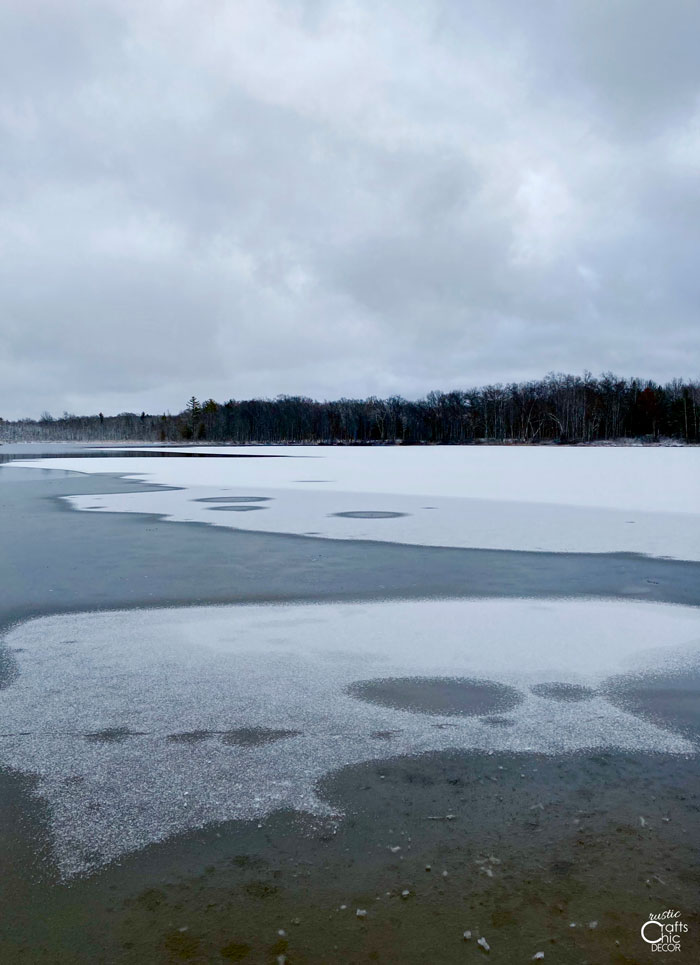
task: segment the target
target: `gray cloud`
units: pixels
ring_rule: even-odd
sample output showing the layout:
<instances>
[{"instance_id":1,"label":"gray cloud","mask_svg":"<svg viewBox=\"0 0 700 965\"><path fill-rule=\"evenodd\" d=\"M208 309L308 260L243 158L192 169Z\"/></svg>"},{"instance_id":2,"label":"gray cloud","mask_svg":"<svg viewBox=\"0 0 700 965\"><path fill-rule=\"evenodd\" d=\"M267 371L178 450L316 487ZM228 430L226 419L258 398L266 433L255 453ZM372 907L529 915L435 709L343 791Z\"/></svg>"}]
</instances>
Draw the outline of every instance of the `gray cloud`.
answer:
<instances>
[{"instance_id":1,"label":"gray cloud","mask_svg":"<svg viewBox=\"0 0 700 965\"><path fill-rule=\"evenodd\" d=\"M553 2L344 2L260 0L230 4L189 0L175 6L110 0L93 3L6 0L0 13L0 416L9 417L52 411L178 410L192 393L220 398L299 393L322 397L400 393L540 376L550 369L616 371L655 377L697 376L700 122L699 7L690 1L629 0Z\"/></svg>"}]
</instances>

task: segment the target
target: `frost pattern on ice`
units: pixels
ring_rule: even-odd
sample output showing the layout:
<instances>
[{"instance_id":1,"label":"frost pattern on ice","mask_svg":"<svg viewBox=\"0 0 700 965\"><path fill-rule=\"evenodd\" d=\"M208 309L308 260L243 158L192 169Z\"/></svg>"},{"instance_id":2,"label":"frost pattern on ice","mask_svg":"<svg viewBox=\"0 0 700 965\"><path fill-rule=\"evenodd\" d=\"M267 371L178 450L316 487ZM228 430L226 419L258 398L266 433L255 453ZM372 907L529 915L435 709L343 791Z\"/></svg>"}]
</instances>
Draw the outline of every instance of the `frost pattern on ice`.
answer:
<instances>
[{"instance_id":1,"label":"frost pattern on ice","mask_svg":"<svg viewBox=\"0 0 700 965\"><path fill-rule=\"evenodd\" d=\"M692 608L654 604L589 601L432 601L396 603L238 606L78 614L32 620L12 630L5 640L19 663L20 675L0 698L0 763L38 776L38 793L49 803L56 860L64 877L80 874L179 832L228 819L260 819L281 807L328 816L330 807L316 794L316 781L333 769L357 762L449 748L555 753L602 747L681 753L695 752L691 742L614 707L599 695L580 701L555 700L532 693L532 686L557 683L595 689L610 675L675 667L698 658L700 615ZM509 726L497 726L490 717L443 717L372 704L347 694L347 686L360 679L415 676L477 677L518 689L524 701L506 712Z\"/></svg>"}]
</instances>

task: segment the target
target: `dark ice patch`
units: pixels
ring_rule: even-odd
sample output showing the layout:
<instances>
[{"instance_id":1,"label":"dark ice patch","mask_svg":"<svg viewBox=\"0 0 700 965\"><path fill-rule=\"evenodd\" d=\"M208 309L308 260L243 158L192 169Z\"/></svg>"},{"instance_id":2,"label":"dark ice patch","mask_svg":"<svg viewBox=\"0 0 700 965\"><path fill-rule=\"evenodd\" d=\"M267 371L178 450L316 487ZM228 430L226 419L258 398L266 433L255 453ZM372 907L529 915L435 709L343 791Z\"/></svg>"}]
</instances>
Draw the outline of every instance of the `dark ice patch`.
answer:
<instances>
[{"instance_id":1,"label":"dark ice patch","mask_svg":"<svg viewBox=\"0 0 700 965\"><path fill-rule=\"evenodd\" d=\"M358 519L383 519L403 517L410 514L401 512L381 511L346 511L332 514L328 514L335 517Z\"/></svg>"},{"instance_id":2,"label":"dark ice patch","mask_svg":"<svg viewBox=\"0 0 700 965\"><path fill-rule=\"evenodd\" d=\"M494 682L480 679L439 677L435 678L408 677L404 678L383 678L357 682L350 685L346 691L350 696L397 709L437 715L456 716L481 716L509 710L516 706L523 700L523 696L514 688Z\"/></svg>"},{"instance_id":3,"label":"dark ice patch","mask_svg":"<svg viewBox=\"0 0 700 965\"><path fill-rule=\"evenodd\" d=\"M202 742L211 736L213 732L209 730L193 730L195 731L182 732L169 734L167 737L168 742L184 744L194 744Z\"/></svg>"},{"instance_id":4,"label":"dark ice patch","mask_svg":"<svg viewBox=\"0 0 700 965\"><path fill-rule=\"evenodd\" d=\"M612 704L627 712L650 721L667 729L679 732L695 739L700 738L700 667L691 667L684 671L665 674L660 673L642 676L630 675L615 677L607 681L602 689L605 696Z\"/></svg>"},{"instance_id":5,"label":"dark ice patch","mask_svg":"<svg viewBox=\"0 0 700 965\"><path fill-rule=\"evenodd\" d=\"M84 734L85 740L96 743L117 743L122 742L130 737L139 735L139 732L135 732L126 727L113 727L102 729L98 731Z\"/></svg>"},{"instance_id":6,"label":"dark ice patch","mask_svg":"<svg viewBox=\"0 0 700 965\"><path fill-rule=\"evenodd\" d=\"M267 507L262 506L234 505L217 505L206 507L212 511L246 512L266 509Z\"/></svg>"},{"instance_id":7,"label":"dark ice patch","mask_svg":"<svg viewBox=\"0 0 700 965\"><path fill-rule=\"evenodd\" d=\"M247 747L263 745L299 735L301 731L295 730L262 728L239 728L222 732L222 743L229 745Z\"/></svg>"},{"instance_id":8,"label":"dark ice patch","mask_svg":"<svg viewBox=\"0 0 700 965\"><path fill-rule=\"evenodd\" d=\"M495 715L491 716L483 717L483 722L491 726L498 727L510 727L514 726L514 720L502 716Z\"/></svg>"},{"instance_id":9,"label":"dark ice patch","mask_svg":"<svg viewBox=\"0 0 700 965\"><path fill-rule=\"evenodd\" d=\"M232 495L230 496L204 497L196 498L190 501L206 503L246 503L271 501L273 497Z\"/></svg>"},{"instance_id":10,"label":"dark ice patch","mask_svg":"<svg viewBox=\"0 0 700 965\"><path fill-rule=\"evenodd\" d=\"M541 697L561 702L577 702L587 700L592 698L597 695L595 690L586 686L562 682L553 682L534 685L530 688L531 692Z\"/></svg>"},{"instance_id":11,"label":"dark ice patch","mask_svg":"<svg viewBox=\"0 0 700 965\"><path fill-rule=\"evenodd\" d=\"M29 444L20 443L8 453L0 454L0 464L28 458L35 460L57 459L69 457L77 459L134 458L181 458L220 459L242 459L289 458L285 455L268 453L243 453L201 452L194 450L185 451L176 449L171 451L145 448L124 449L118 448L113 450L101 448L90 450L75 447L69 444L48 443L54 449L34 452L24 447ZM60 473L75 475L75 471L38 469L28 471ZM81 442L75 445L82 446Z\"/></svg>"}]
</instances>

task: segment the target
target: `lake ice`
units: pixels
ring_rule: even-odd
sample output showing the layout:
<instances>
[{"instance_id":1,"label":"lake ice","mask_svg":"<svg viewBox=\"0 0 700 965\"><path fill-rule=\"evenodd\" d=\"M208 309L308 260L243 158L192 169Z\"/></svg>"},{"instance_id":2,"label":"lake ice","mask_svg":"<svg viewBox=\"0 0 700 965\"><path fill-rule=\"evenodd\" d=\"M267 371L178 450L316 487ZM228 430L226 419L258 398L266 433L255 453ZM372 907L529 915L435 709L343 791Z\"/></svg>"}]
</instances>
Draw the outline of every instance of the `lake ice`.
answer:
<instances>
[{"instance_id":1,"label":"lake ice","mask_svg":"<svg viewBox=\"0 0 700 965\"><path fill-rule=\"evenodd\" d=\"M315 793L316 782L331 770L352 763L451 748L554 754L602 747L684 754L696 751L691 740L616 708L605 696L605 681L612 676L696 664L700 639L700 613L693 608L659 604L602 601L438 600L335 604L225 606L62 615L27 621L6 637L21 672L0 700L0 764L38 776L36 792L49 803L55 858L64 877L80 874L168 836L210 823L234 819L261 819L278 808L291 808L332 817L331 808ZM361 698L352 684L408 677L473 681L515 693L516 700L492 713L484 706L459 714L400 708ZM585 699L563 700L542 684L577 685Z\"/></svg>"},{"instance_id":2,"label":"lake ice","mask_svg":"<svg viewBox=\"0 0 700 965\"><path fill-rule=\"evenodd\" d=\"M214 822L263 818L280 807L333 819L337 817L315 789L320 778L343 765L449 748L554 754L601 748L681 754L695 754L693 739L625 711L610 701L606 681L619 676L698 670L700 612L693 607L597 600L430 600L368 603L251 605L73 614L31 620L12 629L5 638L20 671L0 700L0 764L37 776L36 793L48 803L55 859L63 877L81 874L173 835ZM154 492L68 496L74 508L90 512L158 513L172 519L247 530L458 547L603 553L625 551L700 561L700 450L688 448L380 448L248 447L220 452L279 457L262 459L128 458L51 459L51 470L121 474L163 486ZM47 467L48 462L27 460L5 467L5 472Z\"/></svg>"},{"instance_id":3,"label":"lake ice","mask_svg":"<svg viewBox=\"0 0 700 965\"><path fill-rule=\"evenodd\" d=\"M359 447L289 447L201 448L199 452L275 456L261 459L131 458L51 459L51 468L93 473L117 473L175 489L154 492L74 497L69 500L76 510L157 513L177 521L197 521L225 527L341 539L363 539L438 546L585 553L627 552L700 561L700 450L696 447ZM41 462L24 461L13 465L46 466ZM240 497L257 497L247 505ZM227 509L223 496L232 497Z\"/></svg>"}]
</instances>

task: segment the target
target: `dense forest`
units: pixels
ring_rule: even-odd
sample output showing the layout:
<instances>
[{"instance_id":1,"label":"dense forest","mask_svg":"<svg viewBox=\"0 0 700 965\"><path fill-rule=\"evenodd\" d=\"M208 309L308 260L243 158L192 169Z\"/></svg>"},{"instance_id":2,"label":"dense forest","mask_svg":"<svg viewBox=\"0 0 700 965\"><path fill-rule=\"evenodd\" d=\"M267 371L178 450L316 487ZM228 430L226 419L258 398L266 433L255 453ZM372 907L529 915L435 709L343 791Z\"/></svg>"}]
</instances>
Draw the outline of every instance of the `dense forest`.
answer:
<instances>
[{"instance_id":1,"label":"dense forest","mask_svg":"<svg viewBox=\"0 0 700 965\"><path fill-rule=\"evenodd\" d=\"M543 380L446 392L433 391L421 400L410 401L397 396L387 399L317 401L303 397L199 402L194 396L179 414L122 413L115 416L77 416L67 413L57 419L46 413L38 420L0 421L0 441L108 441L266 443L368 444L581 443L635 439L653 441L664 439L700 443L700 382L674 381L664 385L644 380L619 378L609 373L600 377L551 374Z\"/></svg>"}]
</instances>

